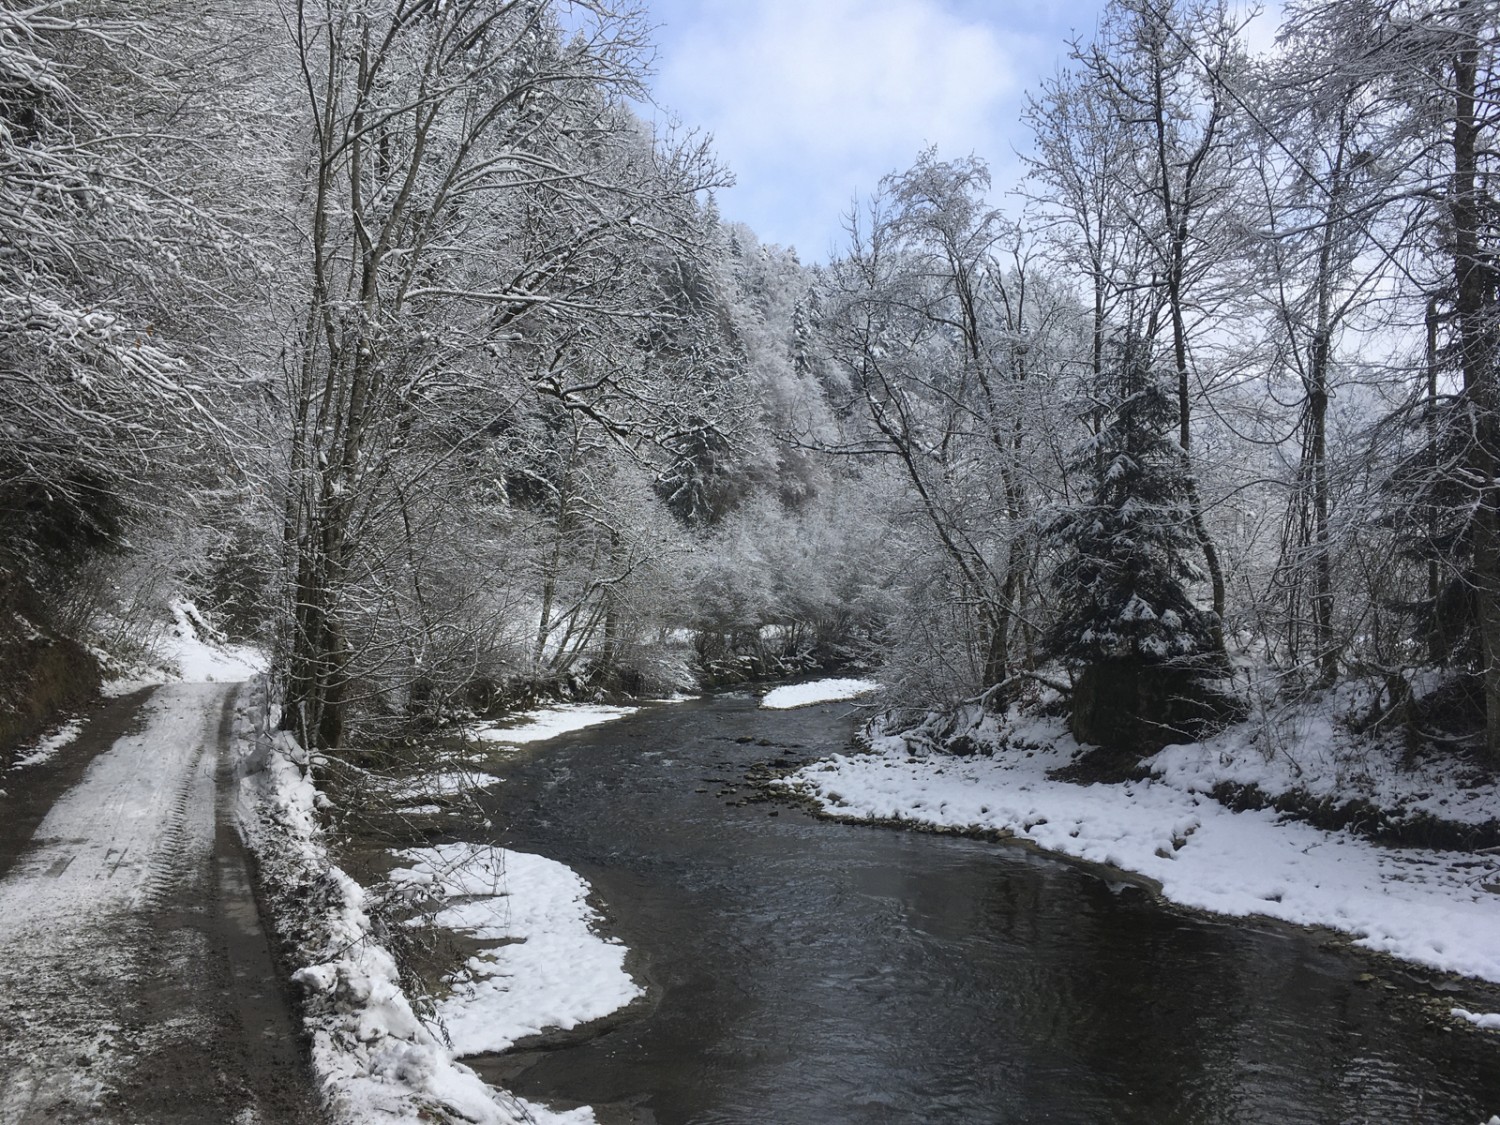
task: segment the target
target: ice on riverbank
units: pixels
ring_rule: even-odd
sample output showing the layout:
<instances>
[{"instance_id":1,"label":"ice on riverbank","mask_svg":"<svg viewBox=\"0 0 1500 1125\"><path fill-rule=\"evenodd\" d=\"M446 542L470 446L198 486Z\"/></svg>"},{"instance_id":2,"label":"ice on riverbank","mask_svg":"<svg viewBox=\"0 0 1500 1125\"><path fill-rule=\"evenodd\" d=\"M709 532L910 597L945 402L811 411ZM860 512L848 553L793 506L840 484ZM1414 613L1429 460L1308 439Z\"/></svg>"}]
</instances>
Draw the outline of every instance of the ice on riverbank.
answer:
<instances>
[{"instance_id":1,"label":"ice on riverbank","mask_svg":"<svg viewBox=\"0 0 1500 1125\"><path fill-rule=\"evenodd\" d=\"M1165 897L1180 904L1233 916L1258 915L1341 930L1367 948L1447 971L1500 982L1500 856L1381 847L1347 833L1322 831L1266 811L1232 812L1202 792L1203 773L1175 765L1193 752L1179 748L1160 778L1113 785L1079 785L1050 778L1048 772L1071 763L1079 749L1058 720L1036 720L1026 730L1011 730L1008 745L994 757L913 756L899 737L877 737L872 754L836 757L806 768L783 782L809 792L828 813L856 819L904 820L933 826L1004 830L1050 851L1135 872L1159 884Z\"/></svg>"},{"instance_id":2,"label":"ice on riverbank","mask_svg":"<svg viewBox=\"0 0 1500 1125\"><path fill-rule=\"evenodd\" d=\"M504 1051L520 1039L551 1029L566 1030L608 1016L643 994L624 968L626 948L595 933L599 916L587 902L590 886L567 866L544 857L493 847L456 843L402 851L396 854L410 865L392 872L391 882L435 894L444 905L430 918L421 919L485 945L448 983L452 991L436 1007L459 1057Z\"/></svg>"},{"instance_id":3,"label":"ice on riverbank","mask_svg":"<svg viewBox=\"0 0 1500 1125\"><path fill-rule=\"evenodd\" d=\"M767 693L761 701L761 706L770 709L792 709L821 703L848 700L880 691L880 684L870 680L847 678L832 678L805 683L779 687Z\"/></svg>"}]
</instances>

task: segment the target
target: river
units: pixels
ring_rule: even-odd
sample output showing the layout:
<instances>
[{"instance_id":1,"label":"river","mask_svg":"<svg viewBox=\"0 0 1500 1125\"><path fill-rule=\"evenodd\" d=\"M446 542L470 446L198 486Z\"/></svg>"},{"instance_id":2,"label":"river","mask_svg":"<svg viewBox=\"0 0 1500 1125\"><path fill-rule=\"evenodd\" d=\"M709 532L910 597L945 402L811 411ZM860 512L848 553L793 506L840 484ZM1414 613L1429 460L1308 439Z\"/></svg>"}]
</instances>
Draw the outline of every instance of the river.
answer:
<instances>
[{"instance_id":1,"label":"river","mask_svg":"<svg viewBox=\"0 0 1500 1125\"><path fill-rule=\"evenodd\" d=\"M1500 1052L1494 1037L1451 1030L1423 1013L1433 1006L1432 985L1350 953L1321 936L1276 925L1211 920L1159 906L1145 891L1011 845L823 821L791 807L746 803L745 771L763 763L809 760L848 747L855 722L847 703L767 712L746 692L663 706L526 751L510 761L488 801L501 845L562 860L592 881L612 932L626 942L651 999L605 1032L562 1047L475 1061L481 1071L534 1101L594 1105L602 1123L674 1125L884 1125L888 1123L1364 1123L1481 1123L1500 1109Z\"/></svg>"}]
</instances>

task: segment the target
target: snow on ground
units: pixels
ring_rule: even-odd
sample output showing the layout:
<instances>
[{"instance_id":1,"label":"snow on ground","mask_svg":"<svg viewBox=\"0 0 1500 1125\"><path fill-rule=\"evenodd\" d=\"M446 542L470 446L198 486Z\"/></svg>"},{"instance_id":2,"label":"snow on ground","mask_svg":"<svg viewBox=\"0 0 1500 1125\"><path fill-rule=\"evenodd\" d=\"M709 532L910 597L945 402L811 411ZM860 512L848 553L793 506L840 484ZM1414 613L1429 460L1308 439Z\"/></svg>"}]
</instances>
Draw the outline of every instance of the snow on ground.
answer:
<instances>
[{"instance_id":1,"label":"snow on ground","mask_svg":"<svg viewBox=\"0 0 1500 1125\"><path fill-rule=\"evenodd\" d=\"M193 682L242 682L250 679L265 669L265 655L252 647L229 644L216 636L193 604L183 599L172 599L169 606L175 621L161 647L165 657L178 668L182 680Z\"/></svg>"},{"instance_id":2,"label":"snow on ground","mask_svg":"<svg viewBox=\"0 0 1500 1125\"><path fill-rule=\"evenodd\" d=\"M51 733L40 740L29 749L22 751L10 768L16 770L41 764L49 760L79 736L84 726L82 719L73 719L64 723Z\"/></svg>"},{"instance_id":3,"label":"snow on ground","mask_svg":"<svg viewBox=\"0 0 1500 1125\"><path fill-rule=\"evenodd\" d=\"M476 769L438 771L397 779L382 779L378 786L382 796L389 801L419 801L425 798L456 795L486 788L500 783L501 779Z\"/></svg>"},{"instance_id":4,"label":"snow on ground","mask_svg":"<svg viewBox=\"0 0 1500 1125\"><path fill-rule=\"evenodd\" d=\"M780 687L768 692L762 699L761 706L770 709L791 709L821 703L851 699L879 691L881 686L873 681L849 678L830 678L811 682Z\"/></svg>"},{"instance_id":5,"label":"snow on ground","mask_svg":"<svg viewBox=\"0 0 1500 1125\"><path fill-rule=\"evenodd\" d=\"M1500 1030L1500 1013L1475 1013L1462 1008L1451 1008L1451 1014L1483 1029Z\"/></svg>"},{"instance_id":6,"label":"snow on ground","mask_svg":"<svg viewBox=\"0 0 1500 1125\"><path fill-rule=\"evenodd\" d=\"M216 755L208 752L222 712L224 689L180 683L160 690L144 705L142 729L124 737L92 761L80 782L55 803L36 831L31 845L0 882L0 993L7 1005L0 1017L0 1120L32 1119L31 1114L91 1107L133 1057L158 1047L176 1031L163 1025L143 1042L127 1034L120 1021L133 983L145 971L139 960L148 948L159 962L166 947L132 939L143 924L139 915L203 871L213 838ZM81 973L94 987L79 989Z\"/></svg>"},{"instance_id":7,"label":"snow on ground","mask_svg":"<svg viewBox=\"0 0 1500 1125\"><path fill-rule=\"evenodd\" d=\"M480 723L466 731L470 736L482 741L514 745L521 745L550 739L561 735L625 717L636 712L638 707L617 707L588 704L564 704L525 713L522 722L512 725L495 722Z\"/></svg>"},{"instance_id":8,"label":"snow on ground","mask_svg":"<svg viewBox=\"0 0 1500 1125\"><path fill-rule=\"evenodd\" d=\"M590 886L567 866L541 856L492 847L454 843L396 853L411 865L391 873L392 882L432 892L444 905L429 921L487 945L449 983L453 991L436 1005L457 1056L503 1052L520 1039L550 1029L566 1030L611 1014L643 994L624 968L625 946L598 936L593 927L599 916L587 903Z\"/></svg>"},{"instance_id":9,"label":"snow on ground","mask_svg":"<svg viewBox=\"0 0 1500 1125\"><path fill-rule=\"evenodd\" d=\"M1473 769L1452 753L1413 758L1401 739L1375 740L1357 735L1337 716L1357 710L1359 685L1347 684L1332 692L1315 694L1219 732L1203 742L1169 747L1149 762L1152 771L1177 788L1204 793L1223 783L1255 786L1271 796L1296 791L1315 799L1365 800L1397 819L1426 815L1461 824L1480 824L1500 818L1500 787L1491 779L1471 776Z\"/></svg>"},{"instance_id":10,"label":"snow on ground","mask_svg":"<svg viewBox=\"0 0 1500 1125\"><path fill-rule=\"evenodd\" d=\"M335 1125L416 1125L420 1122L466 1122L472 1125L591 1125L596 1119L587 1108L559 1114L512 1097L485 1084L472 1070L456 1062L452 1054L416 1016L400 987L398 967L389 951L376 940L371 913L380 905L331 861L316 810L316 792L308 773L307 755L287 733L269 730L264 682L256 682L255 697L241 703L239 733L241 749L241 821L259 858L263 884L282 934L299 934L297 982L305 992L306 1025L312 1040L312 1062L322 1085L325 1107Z\"/></svg>"},{"instance_id":11,"label":"snow on ground","mask_svg":"<svg viewBox=\"0 0 1500 1125\"><path fill-rule=\"evenodd\" d=\"M150 663L131 667L111 676L102 686L102 694L113 697L125 695L145 687L174 682L208 682L235 683L247 681L264 671L267 662L265 653L254 647L229 643L212 627L193 603L183 598L173 598L168 604L174 621L159 634L151 645ZM114 660L106 653L98 652L106 668L116 667Z\"/></svg>"},{"instance_id":12,"label":"snow on ground","mask_svg":"<svg viewBox=\"0 0 1500 1125\"><path fill-rule=\"evenodd\" d=\"M782 782L810 793L829 814L858 819L898 819L936 826L1005 830L1048 850L1134 872L1153 880L1170 901L1231 916L1258 915L1345 931L1361 946L1440 969L1500 982L1500 856L1381 847L1345 833L1322 831L1266 811L1234 813L1197 789L1198 773L1168 767L1161 778L1116 785L1081 785L1049 779L1048 771L1070 763L1079 748L1058 721L1036 721L1010 733L1009 744L994 757L911 756L900 737L876 737L872 754L836 757L806 768ZM1196 754L1191 748L1166 753L1168 763Z\"/></svg>"}]
</instances>

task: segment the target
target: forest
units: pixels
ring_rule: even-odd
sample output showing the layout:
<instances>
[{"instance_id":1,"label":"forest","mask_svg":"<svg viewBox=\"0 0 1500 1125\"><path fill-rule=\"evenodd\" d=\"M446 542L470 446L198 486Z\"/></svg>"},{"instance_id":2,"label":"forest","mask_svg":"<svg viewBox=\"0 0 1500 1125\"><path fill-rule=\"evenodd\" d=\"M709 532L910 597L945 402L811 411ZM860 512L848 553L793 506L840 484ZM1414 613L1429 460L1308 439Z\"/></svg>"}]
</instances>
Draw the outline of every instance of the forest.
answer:
<instances>
[{"instance_id":1,"label":"forest","mask_svg":"<svg viewBox=\"0 0 1500 1125\"><path fill-rule=\"evenodd\" d=\"M1029 166L1021 185L994 183L983 155L918 152L852 209L835 260L813 265L720 217L715 196L734 181L701 133L647 124L648 13L612 0L309 0L220 4L44 0L0 12L0 743L21 744L146 651L173 598L188 598L222 634L269 650L282 726L308 748L365 746L534 701L652 695L819 669L863 668L883 681L889 717L956 749L984 716L1063 707L1077 739L1139 755L1298 700L1322 699L1362 735L1500 765L1500 213L1492 188L1500 135L1500 11L1483 0L1300 0L1287 4L1273 51L1251 54L1232 8L1205 0L1116 0L1030 98L1014 142Z\"/></svg>"}]
</instances>

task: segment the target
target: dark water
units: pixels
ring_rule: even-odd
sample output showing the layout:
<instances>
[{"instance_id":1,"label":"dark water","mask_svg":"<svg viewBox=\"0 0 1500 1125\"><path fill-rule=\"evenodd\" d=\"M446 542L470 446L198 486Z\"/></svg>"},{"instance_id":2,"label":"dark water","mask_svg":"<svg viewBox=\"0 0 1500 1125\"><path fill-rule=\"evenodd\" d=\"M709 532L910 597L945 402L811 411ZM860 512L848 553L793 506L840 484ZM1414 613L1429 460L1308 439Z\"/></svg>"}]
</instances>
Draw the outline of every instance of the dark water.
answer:
<instances>
[{"instance_id":1,"label":"dark water","mask_svg":"<svg viewBox=\"0 0 1500 1125\"><path fill-rule=\"evenodd\" d=\"M755 1125L1056 1122L1083 1123L1481 1123L1500 1110L1500 1048L1493 1037L1446 1031L1422 1012L1431 999L1414 981L1377 966L1381 982L1359 982L1371 963L1320 946L1316 935L1201 920L1156 906L1145 893L1006 845L824 822L783 806L725 806L745 795L744 770L782 757L809 758L846 747L853 726L847 704L769 713L742 695L657 708L531 751L515 761L492 799L502 844L560 859L592 880L613 929L638 956L653 1002L614 1029L579 1045L481 1064L522 1095L559 1104L592 1103L604 1121ZM718 797L725 780L739 785L738 796Z\"/></svg>"}]
</instances>

